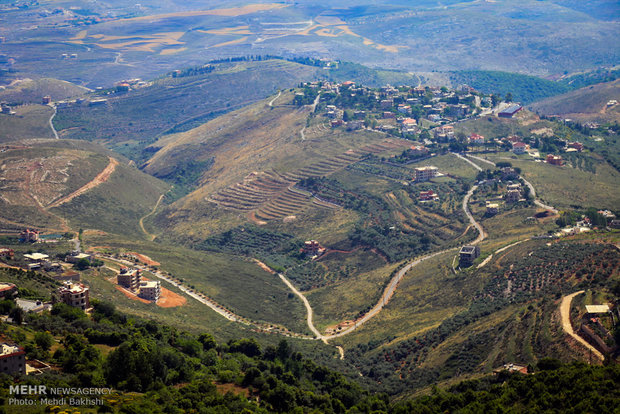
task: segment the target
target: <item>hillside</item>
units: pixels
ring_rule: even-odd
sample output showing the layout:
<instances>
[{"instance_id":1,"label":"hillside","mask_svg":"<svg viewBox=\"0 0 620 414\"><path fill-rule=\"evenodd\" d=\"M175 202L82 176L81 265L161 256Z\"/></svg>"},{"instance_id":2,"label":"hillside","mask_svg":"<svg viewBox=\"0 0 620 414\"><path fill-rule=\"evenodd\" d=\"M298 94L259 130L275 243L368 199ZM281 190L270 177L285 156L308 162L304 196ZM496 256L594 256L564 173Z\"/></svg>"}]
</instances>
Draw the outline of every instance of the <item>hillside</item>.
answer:
<instances>
[{"instance_id":1,"label":"hillside","mask_svg":"<svg viewBox=\"0 0 620 414\"><path fill-rule=\"evenodd\" d=\"M620 96L620 80L615 80L611 82L597 84L543 100L530 105L530 109L540 114L549 116L554 115L572 119L579 122L616 122L620 121L620 105L616 104L608 107L607 103L611 100L617 100Z\"/></svg>"},{"instance_id":2,"label":"hillside","mask_svg":"<svg viewBox=\"0 0 620 414\"><path fill-rule=\"evenodd\" d=\"M27 227L42 228L48 231L66 231L91 227L106 231L121 232L131 231L139 233L138 219L152 208L160 194L167 190L167 185L133 168L125 165L109 155L107 150L93 146L88 149L82 149L68 141L31 140L20 146L11 147L0 154L2 179L1 197L3 226L16 230Z\"/></svg>"},{"instance_id":3,"label":"hillside","mask_svg":"<svg viewBox=\"0 0 620 414\"><path fill-rule=\"evenodd\" d=\"M35 138L54 138L54 136L49 122L54 113L54 109L48 106L37 104L26 104L28 105L13 106L12 109L16 114L0 114L0 143L10 142Z\"/></svg>"},{"instance_id":4,"label":"hillside","mask_svg":"<svg viewBox=\"0 0 620 414\"><path fill-rule=\"evenodd\" d=\"M189 69L186 76L173 77L169 75L156 80L146 86L122 93L104 92L92 98L102 97L108 100L105 105L91 106L76 104L59 110L54 123L61 137L101 142L108 147L137 160L144 160L150 153L142 153L145 147L164 134L188 130L224 113L260 100L282 88L294 86L303 79L311 78L317 68L280 60L271 61L226 63L212 65L204 74L199 70L194 74Z\"/></svg>"},{"instance_id":5,"label":"hillside","mask_svg":"<svg viewBox=\"0 0 620 414\"><path fill-rule=\"evenodd\" d=\"M17 78L0 90L0 101L5 101L11 104L36 103L41 103L43 96L49 96L54 101L75 97L83 95L89 91L88 89L69 82L51 78L41 78L37 79L25 78Z\"/></svg>"}]
</instances>

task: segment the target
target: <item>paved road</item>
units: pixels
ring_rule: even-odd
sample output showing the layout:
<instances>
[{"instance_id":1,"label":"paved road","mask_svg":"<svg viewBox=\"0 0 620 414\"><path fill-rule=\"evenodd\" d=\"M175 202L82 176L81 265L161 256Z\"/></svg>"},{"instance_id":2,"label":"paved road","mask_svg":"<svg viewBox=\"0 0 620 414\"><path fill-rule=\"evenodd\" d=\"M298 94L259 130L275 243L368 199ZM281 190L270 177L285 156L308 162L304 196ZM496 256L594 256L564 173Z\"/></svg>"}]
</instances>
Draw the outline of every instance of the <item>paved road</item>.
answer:
<instances>
[{"instance_id":1,"label":"paved road","mask_svg":"<svg viewBox=\"0 0 620 414\"><path fill-rule=\"evenodd\" d=\"M466 162L470 164L476 169L479 171L482 171L482 168L477 165L470 160L457 153L452 152L451 154L452 154Z\"/></svg>"},{"instance_id":2,"label":"paved road","mask_svg":"<svg viewBox=\"0 0 620 414\"><path fill-rule=\"evenodd\" d=\"M604 356L594 347L574 332L570 319L570 310L572 299L576 296L585 292L582 290L577 292L573 293L562 298L562 301L560 307L560 311L562 323L563 330L574 339L583 345L591 351L595 355L601 360L604 360Z\"/></svg>"}]
</instances>

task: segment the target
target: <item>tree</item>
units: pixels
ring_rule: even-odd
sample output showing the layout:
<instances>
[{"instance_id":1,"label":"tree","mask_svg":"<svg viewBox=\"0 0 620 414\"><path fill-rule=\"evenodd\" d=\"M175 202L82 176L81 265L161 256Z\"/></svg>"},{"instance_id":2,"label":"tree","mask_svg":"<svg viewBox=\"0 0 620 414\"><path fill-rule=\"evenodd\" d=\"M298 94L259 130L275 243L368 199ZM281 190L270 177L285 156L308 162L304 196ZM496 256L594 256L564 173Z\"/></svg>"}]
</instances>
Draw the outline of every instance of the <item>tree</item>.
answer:
<instances>
[{"instance_id":1,"label":"tree","mask_svg":"<svg viewBox=\"0 0 620 414\"><path fill-rule=\"evenodd\" d=\"M75 264L75 268L79 270L85 270L89 268L90 267L90 263L88 259L84 258L82 258Z\"/></svg>"},{"instance_id":2,"label":"tree","mask_svg":"<svg viewBox=\"0 0 620 414\"><path fill-rule=\"evenodd\" d=\"M513 101L513 97L511 93L510 92L506 94L505 99L506 102L511 102Z\"/></svg>"},{"instance_id":3,"label":"tree","mask_svg":"<svg viewBox=\"0 0 620 414\"><path fill-rule=\"evenodd\" d=\"M44 351L49 351L54 341L54 340L51 334L47 332L37 332L35 335L34 339L37 346Z\"/></svg>"}]
</instances>

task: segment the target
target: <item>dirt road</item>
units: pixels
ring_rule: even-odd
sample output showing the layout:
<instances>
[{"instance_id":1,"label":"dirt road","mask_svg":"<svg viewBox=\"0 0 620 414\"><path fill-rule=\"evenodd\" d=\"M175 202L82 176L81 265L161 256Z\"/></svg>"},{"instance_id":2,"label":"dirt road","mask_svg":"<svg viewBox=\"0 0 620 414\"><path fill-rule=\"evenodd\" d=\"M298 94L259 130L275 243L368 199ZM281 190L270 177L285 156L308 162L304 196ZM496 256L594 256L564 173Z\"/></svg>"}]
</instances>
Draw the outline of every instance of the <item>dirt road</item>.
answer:
<instances>
[{"instance_id":1,"label":"dirt road","mask_svg":"<svg viewBox=\"0 0 620 414\"><path fill-rule=\"evenodd\" d=\"M604 360L604 356L595 348L581 337L574 332L570 319L570 309L573 298L578 295L585 292L582 290L563 297L560 307L560 311L563 330L574 339L583 345L591 351L595 356L601 360Z\"/></svg>"},{"instance_id":2,"label":"dirt road","mask_svg":"<svg viewBox=\"0 0 620 414\"><path fill-rule=\"evenodd\" d=\"M77 190L57 200L51 204L46 207L49 208L54 208L66 203L83 194L89 190L96 187L101 184L107 181L111 175L115 170L119 162L115 159L109 156L109 163L102 172L101 172L92 180Z\"/></svg>"}]
</instances>

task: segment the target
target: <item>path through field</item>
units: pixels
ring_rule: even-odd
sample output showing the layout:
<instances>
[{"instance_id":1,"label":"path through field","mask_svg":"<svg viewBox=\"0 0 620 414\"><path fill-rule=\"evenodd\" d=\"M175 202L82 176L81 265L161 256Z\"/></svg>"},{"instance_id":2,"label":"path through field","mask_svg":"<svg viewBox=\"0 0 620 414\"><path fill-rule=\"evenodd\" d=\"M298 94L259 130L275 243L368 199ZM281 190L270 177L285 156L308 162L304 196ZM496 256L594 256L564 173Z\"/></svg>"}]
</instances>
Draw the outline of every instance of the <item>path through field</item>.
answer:
<instances>
[{"instance_id":1,"label":"path through field","mask_svg":"<svg viewBox=\"0 0 620 414\"><path fill-rule=\"evenodd\" d=\"M88 183L83 186L77 190L57 200L48 206L48 208L52 208L57 207L70 201L86 192L91 189L96 187L101 184L107 181L111 175L115 170L119 162L115 159L109 156L109 163L107 167Z\"/></svg>"},{"instance_id":2,"label":"path through field","mask_svg":"<svg viewBox=\"0 0 620 414\"><path fill-rule=\"evenodd\" d=\"M139 225L144 234L152 241L156 238L156 235L148 233L143 224L144 219L150 216L155 213L161 202L163 200L164 194L162 194L158 199L155 205L151 211L147 214L145 216L141 217L139 221Z\"/></svg>"}]
</instances>

